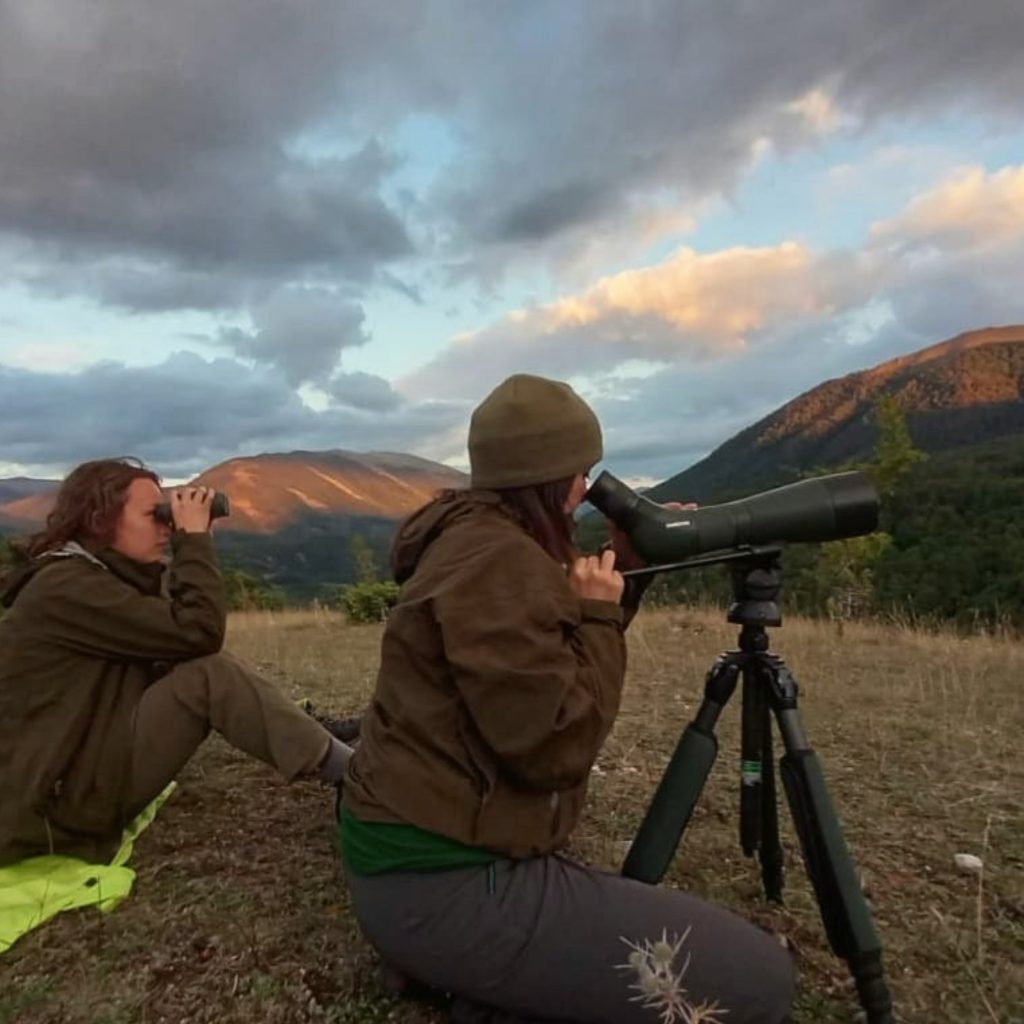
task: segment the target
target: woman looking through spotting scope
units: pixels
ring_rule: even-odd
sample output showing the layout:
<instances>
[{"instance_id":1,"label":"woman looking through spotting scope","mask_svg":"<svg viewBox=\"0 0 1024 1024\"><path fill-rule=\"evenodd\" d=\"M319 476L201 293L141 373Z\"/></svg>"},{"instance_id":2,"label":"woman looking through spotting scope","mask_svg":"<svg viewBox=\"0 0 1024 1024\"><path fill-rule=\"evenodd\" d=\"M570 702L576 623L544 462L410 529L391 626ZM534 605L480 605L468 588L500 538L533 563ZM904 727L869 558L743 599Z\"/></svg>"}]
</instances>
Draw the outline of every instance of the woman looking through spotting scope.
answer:
<instances>
[{"instance_id":1,"label":"woman looking through spotting scope","mask_svg":"<svg viewBox=\"0 0 1024 1024\"><path fill-rule=\"evenodd\" d=\"M677 996L692 1007L717 1007L728 1024L780 1024L788 1014L794 988L790 957L776 939L733 914L689 895L579 865L558 854L581 816L590 771L618 713L626 666L624 630L636 609L615 566L635 559L622 538L600 556L580 557L573 544L573 514L587 490L586 475L602 456L602 433L593 412L566 383L518 374L500 384L473 413L469 434L471 489L445 492L402 524L393 547L392 565L403 592L386 625L378 681L345 782L339 828L353 907L365 934L393 970L456 997L456 1007L491 1007L525 1021L572 1021L581 1024L651 1024L652 1008L637 997L645 968L640 950L666 936L670 943L685 939L676 956Z\"/></svg>"}]
</instances>

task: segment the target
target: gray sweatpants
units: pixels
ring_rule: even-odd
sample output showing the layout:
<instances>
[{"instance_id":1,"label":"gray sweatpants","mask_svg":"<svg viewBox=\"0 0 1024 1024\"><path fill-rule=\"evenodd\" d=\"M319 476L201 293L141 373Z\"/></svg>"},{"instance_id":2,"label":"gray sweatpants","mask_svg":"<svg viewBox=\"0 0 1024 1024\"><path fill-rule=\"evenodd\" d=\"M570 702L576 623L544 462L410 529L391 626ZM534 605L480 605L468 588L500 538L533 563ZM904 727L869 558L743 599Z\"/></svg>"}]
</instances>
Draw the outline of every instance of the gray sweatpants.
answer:
<instances>
[{"instance_id":1,"label":"gray sweatpants","mask_svg":"<svg viewBox=\"0 0 1024 1024\"><path fill-rule=\"evenodd\" d=\"M789 954L776 939L732 913L683 893L591 869L555 856L445 871L348 877L355 915L368 939L390 965L433 988L518 1015L528 1021L562 1021L577 1024L657 1024L663 1006L643 1004L642 987L652 957L639 954L665 936L671 945L686 935L677 953L669 961L671 974L682 975L676 987L689 1005L717 1002L727 1024L782 1024L791 1006L795 975Z\"/></svg>"}]
</instances>

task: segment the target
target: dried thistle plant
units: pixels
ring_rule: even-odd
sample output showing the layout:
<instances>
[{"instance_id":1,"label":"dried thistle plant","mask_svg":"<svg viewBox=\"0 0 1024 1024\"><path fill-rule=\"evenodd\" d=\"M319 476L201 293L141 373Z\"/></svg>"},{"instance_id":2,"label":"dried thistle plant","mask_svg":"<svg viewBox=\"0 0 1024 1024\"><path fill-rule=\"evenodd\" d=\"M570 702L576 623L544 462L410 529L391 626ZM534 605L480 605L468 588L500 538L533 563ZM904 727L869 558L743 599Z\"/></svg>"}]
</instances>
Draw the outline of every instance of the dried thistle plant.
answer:
<instances>
[{"instance_id":1,"label":"dried thistle plant","mask_svg":"<svg viewBox=\"0 0 1024 1024\"><path fill-rule=\"evenodd\" d=\"M628 987L638 993L630 999L656 1011L662 1024L718 1024L728 1011L714 1002L692 1003L683 982L690 963L690 953L686 954L680 966L676 968L676 961L690 933L689 926L681 936L671 938L664 929L661 938L653 942L647 938L637 943L623 937L622 940L631 950L626 963L617 965L615 969L633 972L636 980Z\"/></svg>"}]
</instances>

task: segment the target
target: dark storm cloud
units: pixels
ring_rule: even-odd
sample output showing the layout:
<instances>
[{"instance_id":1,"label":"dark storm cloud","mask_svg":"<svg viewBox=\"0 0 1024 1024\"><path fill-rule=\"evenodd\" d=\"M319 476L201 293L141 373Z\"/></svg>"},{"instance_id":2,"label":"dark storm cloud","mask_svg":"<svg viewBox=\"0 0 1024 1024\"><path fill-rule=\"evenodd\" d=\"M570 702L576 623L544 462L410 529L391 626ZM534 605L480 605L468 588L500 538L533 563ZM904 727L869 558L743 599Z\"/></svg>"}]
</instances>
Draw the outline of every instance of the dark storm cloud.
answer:
<instances>
[{"instance_id":1,"label":"dark storm cloud","mask_svg":"<svg viewBox=\"0 0 1024 1024\"><path fill-rule=\"evenodd\" d=\"M76 374L54 374L0 367L0 427L4 462L43 467L56 474L85 459L127 453L141 456L167 477L187 476L234 455L307 449L393 450L428 454L430 443L446 436L469 415L461 403L426 403L366 411L349 407L316 412L305 406L285 380L273 371L251 370L230 359L208 361L184 352L155 367L135 368L112 363L100 364Z\"/></svg>"},{"instance_id":2,"label":"dark storm cloud","mask_svg":"<svg viewBox=\"0 0 1024 1024\"><path fill-rule=\"evenodd\" d=\"M530 195L516 204L501 209L498 220L487 233L490 237L500 240L526 243L544 238L562 229L585 223L603 211L609 204L609 189L606 184L592 181L575 181L562 184L554 184Z\"/></svg>"},{"instance_id":3,"label":"dark storm cloud","mask_svg":"<svg viewBox=\"0 0 1024 1024\"><path fill-rule=\"evenodd\" d=\"M420 306L424 305L424 299L421 290L410 284L406 281L387 271L381 271L378 276L382 284L407 298L416 305Z\"/></svg>"},{"instance_id":4,"label":"dark storm cloud","mask_svg":"<svg viewBox=\"0 0 1024 1024\"><path fill-rule=\"evenodd\" d=\"M737 6L696 2L623 5L615 0L593 0L537 5L455 3L234 0L139 4L120 0L68 5L52 0L0 0L0 229L53 247L54 261L72 254L132 256L168 273L208 274L223 280L229 302L236 279L286 281L328 274L367 282L382 265L412 251L408 226L382 196L383 181L399 165L387 145L402 118L421 114L450 120L461 145L428 197L413 203L426 239L443 241L451 257L485 264L488 249L512 249L596 229L654 192L666 190L684 199L728 189L749 164L753 147L766 137L783 150L813 139L820 126L791 104L818 88L865 124L887 115L992 112L1019 119L1024 79L1024 7L1016 0L986 0L977 4L874 0L782 0ZM107 281L100 295L136 308L158 308L174 300L175 286L165 289ZM210 304L211 288L194 282L178 292L181 302ZM319 156L325 138L341 147Z\"/></svg>"},{"instance_id":5,"label":"dark storm cloud","mask_svg":"<svg viewBox=\"0 0 1024 1024\"><path fill-rule=\"evenodd\" d=\"M275 293L252 310L253 330L249 331L235 327L222 329L217 340L240 356L277 367L293 387L309 382L323 385L334 371L343 349L365 344L369 339L364 329L364 313L361 307L342 295L321 289L289 288Z\"/></svg>"},{"instance_id":6,"label":"dark storm cloud","mask_svg":"<svg viewBox=\"0 0 1024 1024\"><path fill-rule=\"evenodd\" d=\"M229 302L232 279L284 279L325 272L365 281L379 264L410 251L406 227L379 195L380 182L395 164L369 132L348 132L342 155L312 156L294 141L346 97L345 69L352 46L374 37L374 16L353 5L305 0L289 5L263 0L135 4L110 0L81 5L3 0L0 11L0 230L41 244L44 258L57 265L84 257L132 257L159 272L205 274L223 278ZM162 305L145 288L140 298L101 288L99 296L142 308ZM184 305L193 299L188 290L179 295Z\"/></svg>"},{"instance_id":7,"label":"dark storm cloud","mask_svg":"<svg viewBox=\"0 0 1024 1024\"><path fill-rule=\"evenodd\" d=\"M80 203L66 184L40 194L14 181L0 179L0 222L7 231L37 241L40 261L81 275L84 263L86 288L94 276L98 297L133 309L151 309L178 305L205 308L215 304L215 287L223 297L219 305L231 305L239 283L341 277L357 281L369 281L377 265L407 253L411 246L402 223L371 190L353 187L346 174L346 161L286 162L283 157L274 161L278 166L208 169L201 177L188 172L137 197L126 196L121 185L98 187L95 195ZM89 266L96 258L116 264L93 271ZM133 262L119 270L117 259ZM65 273L64 286L74 284Z\"/></svg>"},{"instance_id":8,"label":"dark storm cloud","mask_svg":"<svg viewBox=\"0 0 1024 1024\"><path fill-rule=\"evenodd\" d=\"M486 265L489 247L493 259L538 255L521 247L578 233L577 243L653 195L666 190L683 201L730 190L765 139L783 152L816 139L823 126L800 100L816 90L865 127L890 114L914 116L948 111L1020 118L1018 98L1024 85L1024 8L1014 0L993 0L974 6L919 0L894 5L881 0L832 0L812 5L795 0L777 0L759 4L662 3L638 6L595 2L511 7L459 18L443 41L438 34L428 37L454 59L437 62L457 84L450 89L473 144L437 187L436 201L451 214L457 237Z\"/></svg>"},{"instance_id":9,"label":"dark storm cloud","mask_svg":"<svg viewBox=\"0 0 1024 1024\"><path fill-rule=\"evenodd\" d=\"M387 412L398 408L402 403L402 399L393 389L389 382L378 376L361 372L338 373L328 382L328 391L335 402L340 405L362 410L378 412Z\"/></svg>"},{"instance_id":10,"label":"dark storm cloud","mask_svg":"<svg viewBox=\"0 0 1024 1024\"><path fill-rule=\"evenodd\" d=\"M105 305L134 313L160 313L185 309L211 311L241 307L252 290L244 279L215 270L199 271L174 265L165 261L144 261L136 257L90 257L83 251L74 256L69 253L26 253L24 245L7 248L6 263L17 268L23 282L43 297L61 298L73 294L89 296ZM20 250L23 255L17 260L9 254Z\"/></svg>"}]
</instances>

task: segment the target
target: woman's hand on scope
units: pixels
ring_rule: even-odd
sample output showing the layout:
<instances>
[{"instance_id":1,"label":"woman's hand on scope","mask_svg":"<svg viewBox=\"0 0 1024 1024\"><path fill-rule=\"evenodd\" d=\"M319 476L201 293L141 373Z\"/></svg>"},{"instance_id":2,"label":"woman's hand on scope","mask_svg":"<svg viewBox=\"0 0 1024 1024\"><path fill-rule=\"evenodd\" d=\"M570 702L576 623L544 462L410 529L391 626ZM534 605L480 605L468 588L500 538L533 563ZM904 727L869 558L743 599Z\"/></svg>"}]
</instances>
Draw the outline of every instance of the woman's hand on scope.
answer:
<instances>
[{"instance_id":1,"label":"woman's hand on scope","mask_svg":"<svg viewBox=\"0 0 1024 1024\"><path fill-rule=\"evenodd\" d=\"M644 567L647 563L635 553L629 541L627 534L618 528L614 523L609 523L610 549L616 553L616 563L623 572ZM676 511L691 511L696 509L700 506L694 502L685 503L673 502L662 503L661 508Z\"/></svg>"},{"instance_id":2,"label":"woman's hand on scope","mask_svg":"<svg viewBox=\"0 0 1024 1024\"><path fill-rule=\"evenodd\" d=\"M215 492L212 488L202 487L188 487L175 490L171 497L171 507L175 528L190 533L200 533L209 531L211 522L211 504Z\"/></svg>"},{"instance_id":3,"label":"woman's hand on scope","mask_svg":"<svg viewBox=\"0 0 1024 1024\"><path fill-rule=\"evenodd\" d=\"M570 569L569 576L570 587L579 598L606 601L616 603L620 601L624 587L624 580L621 574L615 570L616 554L611 550L606 550L597 556L584 556L576 559Z\"/></svg>"}]
</instances>

